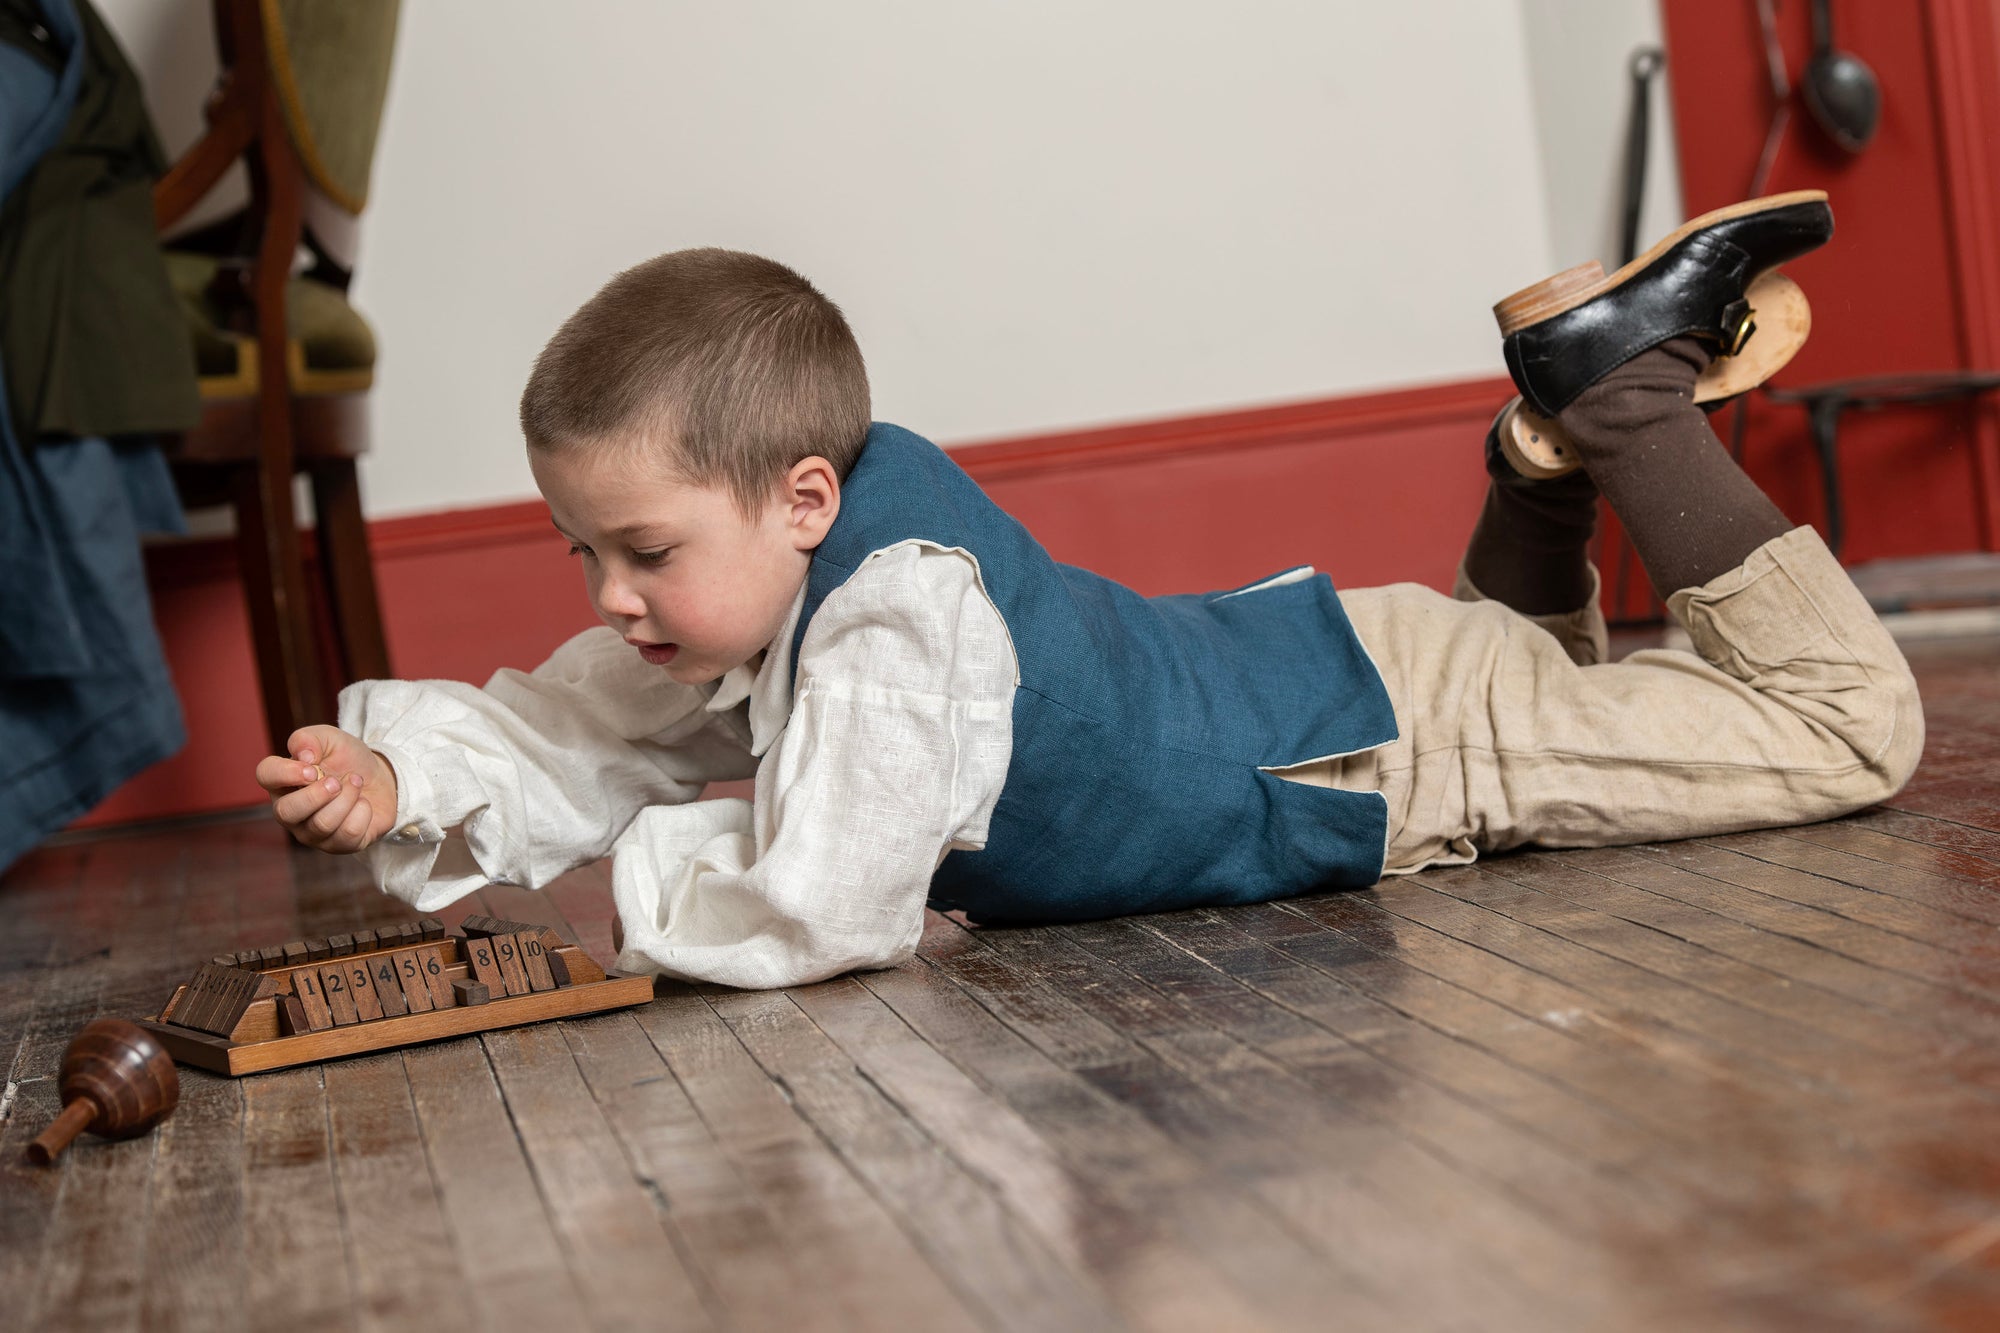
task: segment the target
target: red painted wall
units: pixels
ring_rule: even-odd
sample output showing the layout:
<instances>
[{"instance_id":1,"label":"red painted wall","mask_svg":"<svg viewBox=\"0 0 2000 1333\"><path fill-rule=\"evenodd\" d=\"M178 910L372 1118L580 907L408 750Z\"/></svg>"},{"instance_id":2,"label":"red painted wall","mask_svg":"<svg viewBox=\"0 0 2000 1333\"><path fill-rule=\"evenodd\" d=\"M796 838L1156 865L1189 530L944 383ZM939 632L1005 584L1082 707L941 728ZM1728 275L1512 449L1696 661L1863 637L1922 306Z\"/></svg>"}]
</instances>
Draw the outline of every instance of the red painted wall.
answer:
<instances>
[{"instance_id":1,"label":"red painted wall","mask_svg":"<svg viewBox=\"0 0 2000 1333\"><path fill-rule=\"evenodd\" d=\"M1513 391L1505 380L1484 380L1288 406L961 447L953 456L1062 560L1093 568L1149 594L1229 587L1299 563L1314 563L1347 587L1410 579L1446 589L1485 490L1480 447L1490 417ZM392 665L400 676L482 682L498 667L532 668L565 638L595 623L577 569L539 502L380 521L370 526ZM186 715L190 739L185 751L128 782L80 824L94 825L242 807L262 799L250 775L264 748L260 700L232 548L225 540L158 546L147 562L156 617Z\"/></svg>"},{"instance_id":2,"label":"red painted wall","mask_svg":"<svg viewBox=\"0 0 2000 1333\"><path fill-rule=\"evenodd\" d=\"M1786 268L1813 301L1813 338L1776 382L1794 387L1839 378L1957 369L1990 363L1989 351L1968 337L1969 327L1991 314L1993 291L1968 261L1996 245L1994 234L1967 235L1967 195L1991 169L1994 120L1983 121L1973 136L1984 158L1953 147L1964 116L1984 113L1964 98L1990 72L1996 41L1995 7L1986 0L1856 3L1835 3L1837 44L1866 60L1881 81L1883 113L1875 140L1857 157L1843 152L1817 128L1795 90L1791 122L1765 192L1818 188L1828 191L1837 222L1832 244ZM1994 407L1959 405L1847 414L1840 433L1849 561L1996 547L1995 496L1984 478ZM1747 195L1774 105L1754 6L1705 0L1662 0L1685 204L1690 216L1737 201ZM1745 466L1787 514L1800 521L1821 521L1823 499L1802 409L1753 399ZM1796 90L1810 54L1808 5L1787 0L1778 9L1788 68Z\"/></svg>"}]
</instances>

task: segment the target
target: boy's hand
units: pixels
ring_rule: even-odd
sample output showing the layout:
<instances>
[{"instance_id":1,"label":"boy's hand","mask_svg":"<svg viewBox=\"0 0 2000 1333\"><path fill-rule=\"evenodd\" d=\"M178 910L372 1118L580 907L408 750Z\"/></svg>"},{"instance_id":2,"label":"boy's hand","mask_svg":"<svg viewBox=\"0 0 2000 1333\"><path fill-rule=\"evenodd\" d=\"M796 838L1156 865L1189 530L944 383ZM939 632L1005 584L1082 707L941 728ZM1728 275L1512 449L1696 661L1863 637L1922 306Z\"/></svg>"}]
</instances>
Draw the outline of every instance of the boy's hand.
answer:
<instances>
[{"instance_id":1,"label":"boy's hand","mask_svg":"<svg viewBox=\"0 0 2000 1333\"><path fill-rule=\"evenodd\" d=\"M318 725L298 729L287 739L291 757L267 756L256 767L256 780L272 797L274 816L298 842L331 853L353 853L370 845L389 830L397 813L397 786L392 766L357 738L332 726Z\"/></svg>"}]
</instances>

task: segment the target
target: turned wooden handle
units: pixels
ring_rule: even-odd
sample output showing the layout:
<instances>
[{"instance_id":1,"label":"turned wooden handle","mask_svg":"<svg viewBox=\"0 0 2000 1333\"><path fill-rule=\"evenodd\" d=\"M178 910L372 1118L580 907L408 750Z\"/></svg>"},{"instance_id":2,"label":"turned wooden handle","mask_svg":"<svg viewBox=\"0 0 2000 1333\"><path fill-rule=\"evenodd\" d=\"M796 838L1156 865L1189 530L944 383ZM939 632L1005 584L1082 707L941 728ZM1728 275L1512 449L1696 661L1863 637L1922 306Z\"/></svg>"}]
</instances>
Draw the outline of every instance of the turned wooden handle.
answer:
<instances>
[{"instance_id":1,"label":"turned wooden handle","mask_svg":"<svg viewBox=\"0 0 2000 1333\"><path fill-rule=\"evenodd\" d=\"M29 1144L27 1151L29 1160L41 1166L49 1163L86 1129L99 1112L99 1108L87 1097L80 1097L67 1105L57 1119Z\"/></svg>"}]
</instances>

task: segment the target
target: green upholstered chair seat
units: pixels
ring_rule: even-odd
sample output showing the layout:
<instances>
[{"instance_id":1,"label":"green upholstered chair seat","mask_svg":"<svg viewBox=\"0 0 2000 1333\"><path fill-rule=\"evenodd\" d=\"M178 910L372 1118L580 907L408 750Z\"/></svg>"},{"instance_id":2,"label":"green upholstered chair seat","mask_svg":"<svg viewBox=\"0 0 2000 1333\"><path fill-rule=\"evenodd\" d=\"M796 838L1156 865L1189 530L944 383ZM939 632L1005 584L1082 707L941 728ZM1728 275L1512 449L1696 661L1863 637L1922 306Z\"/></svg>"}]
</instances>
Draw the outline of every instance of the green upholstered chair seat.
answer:
<instances>
[{"instance_id":1,"label":"green upholstered chair seat","mask_svg":"<svg viewBox=\"0 0 2000 1333\"><path fill-rule=\"evenodd\" d=\"M287 285L286 304L288 334L292 343L294 390L306 393L366 390L371 379L377 351L372 330L338 288L309 278L293 277ZM253 390L255 374L246 372L242 351L254 348L254 338L227 329L207 291L219 265L214 256L171 250L165 254L170 278L187 317L205 396Z\"/></svg>"}]
</instances>

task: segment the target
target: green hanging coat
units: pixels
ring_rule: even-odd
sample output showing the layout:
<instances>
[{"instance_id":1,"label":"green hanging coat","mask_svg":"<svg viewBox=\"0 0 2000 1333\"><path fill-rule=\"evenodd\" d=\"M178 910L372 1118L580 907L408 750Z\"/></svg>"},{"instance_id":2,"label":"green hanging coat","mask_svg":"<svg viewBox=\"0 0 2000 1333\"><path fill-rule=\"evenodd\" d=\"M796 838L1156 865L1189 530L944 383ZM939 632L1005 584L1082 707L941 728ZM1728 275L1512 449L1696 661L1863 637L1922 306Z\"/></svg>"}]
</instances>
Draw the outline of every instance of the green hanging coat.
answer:
<instances>
[{"instance_id":1,"label":"green hanging coat","mask_svg":"<svg viewBox=\"0 0 2000 1333\"><path fill-rule=\"evenodd\" d=\"M20 440L180 432L195 424L201 411L187 321L168 279L153 218L152 185L168 166L150 121L139 81L107 28L87 3L77 3L85 40L85 65L77 100L62 137L0 206L0 363L7 367L9 410ZM41 35L41 8L32 0L0 0L0 39L40 56L59 71L63 60Z\"/></svg>"}]
</instances>

